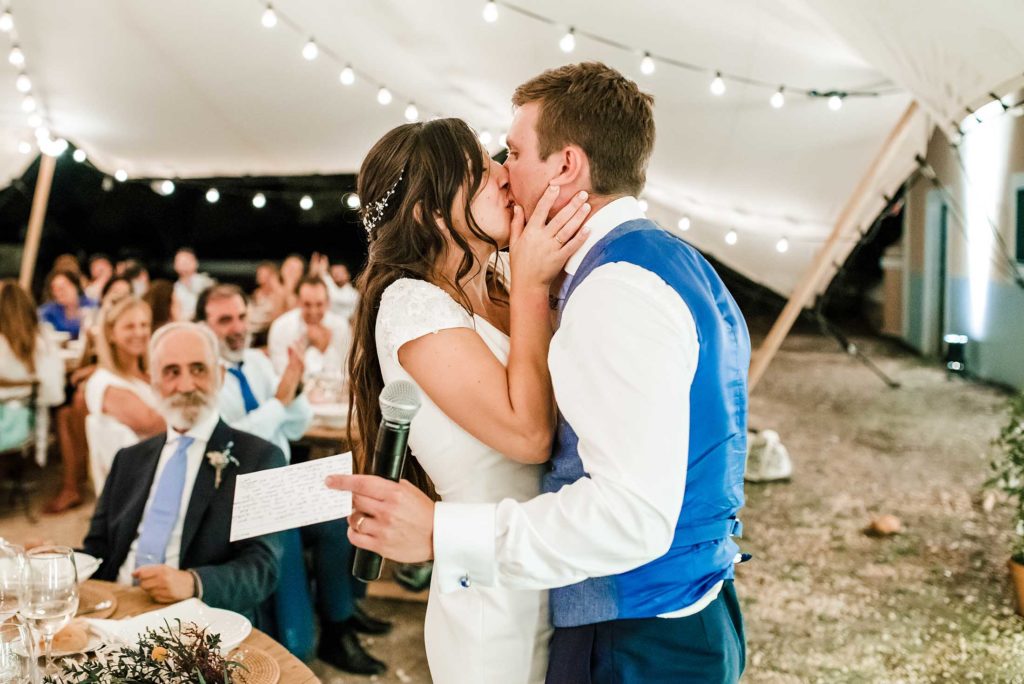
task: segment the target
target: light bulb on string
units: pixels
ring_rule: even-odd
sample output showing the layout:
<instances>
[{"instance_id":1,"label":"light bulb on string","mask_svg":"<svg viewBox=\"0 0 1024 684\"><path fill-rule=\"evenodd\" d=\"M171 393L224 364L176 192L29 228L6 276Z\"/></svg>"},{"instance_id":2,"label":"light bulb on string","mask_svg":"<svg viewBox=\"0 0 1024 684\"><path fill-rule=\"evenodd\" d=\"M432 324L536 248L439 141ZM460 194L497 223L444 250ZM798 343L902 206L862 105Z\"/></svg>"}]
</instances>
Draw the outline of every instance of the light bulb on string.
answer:
<instances>
[{"instance_id":1,"label":"light bulb on string","mask_svg":"<svg viewBox=\"0 0 1024 684\"><path fill-rule=\"evenodd\" d=\"M392 102L393 98L392 94L386 87L382 86L378 91L377 96L377 102L383 106L387 106Z\"/></svg>"},{"instance_id":2,"label":"light bulb on string","mask_svg":"<svg viewBox=\"0 0 1024 684\"><path fill-rule=\"evenodd\" d=\"M311 37L303 47L302 56L308 61L312 61L318 58L319 53L319 49L314 39Z\"/></svg>"},{"instance_id":3,"label":"light bulb on string","mask_svg":"<svg viewBox=\"0 0 1024 684\"><path fill-rule=\"evenodd\" d=\"M406 121L410 123L416 122L419 118L419 113L418 109L414 103L409 103L405 109L404 116Z\"/></svg>"},{"instance_id":4,"label":"light bulb on string","mask_svg":"<svg viewBox=\"0 0 1024 684\"><path fill-rule=\"evenodd\" d=\"M28 126L32 128L38 128L43 124L43 120L40 114L36 112L28 114L27 120Z\"/></svg>"},{"instance_id":5,"label":"light bulb on string","mask_svg":"<svg viewBox=\"0 0 1024 684\"><path fill-rule=\"evenodd\" d=\"M22 110L27 113L35 112L37 105L35 98L31 95L27 95L23 100L21 106Z\"/></svg>"},{"instance_id":6,"label":"light bulb on string","mask_svg":"<svg viewBox=\"0 0 1024 684\"><path fill-rule=\"evenodd\" d=\"M311 210L314 204L312 197L308 195L304 195L300 200L299 204L301 208L305 211Z\"/></svg>"},{"instance_id":7,"label":"light bulb on string","mask_svg":"<svg viewBox=\"0 0 1024 684\"><path fill-rule=\"evenodd\" d=\"M31 154L33 147L29 142L25 141L21 141L18 146L18 150L20 154L26 155Z\"/></svg>"},{"instance_id":8,"label":"light bulb on string","mask_svg":"<svg viewBox=\"0 0 1024 684\"><path fill-rule=\"evenodd\" d=\"M66 151L69 145L67 141L63 138L58 138L56 139L48 139L39 143L40 151L44 154L51 157L59 157Z\"/></svg>"},{"instance_id":9,"label":"light bulb on string","mask_svg":"<svg viewBox=\"0 0 1024 684\"><path fill-rule=\"evenodd\" d=\"M23 52L18 45L14 45L9 52L8 59L9 63L17 67L23 66L25 62L25 57Z\"/></svg>"},{"instance_id":10,"label":"light bulb on string","mask_svg":"<svg viewBox=\"0 0 1024 684\"><path fill-rule=\"evenodd\" d=\"M559 44L560 49L565 53L571 53L575 49L576 43L574 28L570 27L565 35L560 39Z\"/></svg>"},{"instance_id":11,"label":"light bulb on string","mask_svg":"<svg viewBox=\"0 0 1024 684\"><path fill-rule=\"evenodd\" d=\"M735 245L738 241L738 233L734 230L729 230L725 236L725 242L729 245Z\"/></svg>"},{"instance_id":12,"label":"light bulb on string","mask_svg":"<svg viewBox=\"0 0 1024 684\"><path fill-rule=\"evenodd\" d=\"M358 210L361 206L361 201L358 194L349 192L351 193L346 193L343 197L343 201L346 207L352 210Z\"/></svg>"},{"instance_id":13,"label":"light bulb on string","mask_svg":"<svg viewBox=\"0 0 1024 684\"><path fill-rule=\"evenodd\" d=\"M656 69L656 64L649 52L645 52L640 64L641 73L645 75L652 75Z\"/></svg>"},{"instance_id":14,"label":"light bulb on string","mask_svg":"<svg viewBox=\"0 0 1024 684\"><path fill-rule=\"evenodd\" d=\"M782 237L776 244L776 248L777 252L782 253L786 253L789 248L789 242L786 237Z\"/></svg>"},{"instance_id":15,"label":"light bulb on string","mask_svg":"<svg viewBox=\"0 0 1024 684\"><path fill-rule=\"evenodd\" d=\"M205 195L206 201L211 204L217 203L220 199L220 195L219 191L215 188L211 188L207 190Z\"/></svg>"},{"instance_id":16,"label":"light bulb on string","mask_svg":"<svg viewBox=\"0 0 1024 684\"><path fill-rule=\"evenodd\" d=\"M839 94L834 94L829 97L828 102L828 106L831 111L838 111L842 108L843 104L843 99Z\"/></svg>"},{"instance_id":17,"label":"light bulb on string","mask_svg":"<svg viewBox=\"0 0 1024 684\"><path fill-rule=\"evenodd\" d=\"M49 129L44 126L39 126L34 130L34 134L37 141L38 142L52 139Z\"/></svg>"},{"instance_id":18,"label":"light bulb on string","mask_svg":"<svg viewBox=\"0 0 1024 684\"><path fill-rule=\"evenodd\" d=\"M27 74L21 73L16 80L16 87L18 91L24 94L30 92L32 88L32 83L30 78Z\"/></svg>"},{"instance_id":19,"label":"light bulb on string","mask_svg":"<svg viewBox=\"0 0 1024 684\"><path fill-rule=\"evenodd\" d=\"M485 4L482 13L483 19L488 23L495 23L498 19L499 14L497 5L495 0L488 0Z\"/></svg>"},{"instance_id":20,"label":"light bulb on string","mask_svg":"<svg viewBox=\"0 0 1024 684\"><path fill-rule=\"evenodd\" d=\"M340 83L347 86L351 86L355 81L355 74L353 69L350 65L346 65L340 73L339 78Z\"/></svg>"},{"instance_id":21,"label":"light bulb on string","mask_svg":"<svg viewBox=\"0 0 1024 684\"><path fill-rule=\"evenodd\" d=\"M642 213L647 213L649 206L648 200L642 198L638 200L638 205Z\"/></svg>"},{"instance_id":22,"label":"light bulb on string","mask_svg":"<svg viewBox=\"0 0 1024 684\"><path fill-rule=\"evenodd\" d=\"M171 179L167 179L159 182L159 193L163 196L168 196L174 193L176 188L174 183Z\"/></svg>"},{"instance_id":23,"label":"light bulb on string","mask_svg":"<svg viewBox=\"0 0 1024 684\"><path fill-rule=\"evenodd\" d=\"M85 162L87 158L87 154L84 150L80 149L76 149L73 153L72 157L75 162L81 163Z\"/></svg>"},{"instance_id":24,"label":"light bulb on string","mask_svg":"<svg viewBox=\"0 0 1024 684\"><path fill-rule=\"evenodd\" d=\"M9 10L5 10L0 16L0 32L9 33L13 29L14 25L13 15Z\"/></svg>"},{"instance_id":25,"label":"light bulb on string","mask_svg":"<svg viewBox=\"0 0 1024 684\"><path fill-rule=\"evenodd\" d=\"M252 201L252 206L257 209L261 209L265 207L267 202L266 196L262 193L258 193L253 196Z\"/></svg>"},{"instance_id":26,"label":"light bulb on string","mask_svg":"<svg viewBox=\"0 0 1024 684\"><path fill-rule=\"evenodd\" d=\"M263 27L269 29L274 28L278 22L278 18L271 4L268 4L261 17L261 22Z\"/></svg>"},{"instance_id":27,"label":"light bulb on string","mask_svg":"<svg viewBox=\"0 0 1024 684\"><path fill-rule=\"evenodd\" d=\"M770 103L773 108L778 109L782 108L785 103L784 87L780 87L770 98Z\"/></svg>"},{"instance_id":28,"label":"light bulb on string","mask_svg":"<svg viewBox=\"0 0 1024 684\"><path fill-rule=\"evenodd\" d=\"M713 80L710 85L710 92L716 96L722 96L726 91L726 86L720 72L716 72L715 78Z\"/></svg>"},{"instance_id":29,"label":"light bulb on string","mask_svg":"<svg viewBox=\"0 0 1024 684\"><path fill-rule=\"evenodd\" d=\"M689 230L691 226L691 218L684 216L678 220L677 226L680 231L685 232Z\"/></svg>"},{"instance_id":30,"label":"light bulb on string","mask_svg":"<svg viewBox=\"0 0 1024 684\"><path fill-rule=\"evenodd\" d=\"M128 181L128 173L123 169L117 169L115 172L114 177L117 181L122 183Z\"/></svg>"},{"instance_id":31,"label":"light bulb on string","mask_svg":"<svg viewBox=\"0 0 1024 684\"><path fill-rule=\"evenodd\" d=\"M493 141L493 137L490 131L484 130L477 135L482 145L489 147Z\"/></svg>"}]
</instances>

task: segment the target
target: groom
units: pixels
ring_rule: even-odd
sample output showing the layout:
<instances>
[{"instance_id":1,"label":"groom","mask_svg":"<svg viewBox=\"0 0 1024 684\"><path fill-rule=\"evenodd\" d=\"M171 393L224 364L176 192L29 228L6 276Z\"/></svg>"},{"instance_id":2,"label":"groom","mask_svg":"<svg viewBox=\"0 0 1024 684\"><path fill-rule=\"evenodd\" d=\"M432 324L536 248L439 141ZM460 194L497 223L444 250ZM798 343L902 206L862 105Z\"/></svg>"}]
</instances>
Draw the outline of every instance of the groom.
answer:
<instances>
[{"instance_id":1,"label":"groom","mask_svg":"<svg viewBox=\"0 0 1024 684\"><path fill-rule=\"evenodd\" d=\"M544 192L558 192L555 213L580 189L591 193L590 238L568 262L557 303L559 326L550 346L549 365L560 414L556 444L541 496L521 504L509 499L496 504L435 504L410 485L367 476L334 476L328 484L355 493L350 539L356 545L405 563L433 558L435 578L444 592L470 592L477 586L551 590L553 634L547 682L554 684L582 682L737 682L746 659L743 624L733 580L743 494L749 340L744 318L718 276L696 250L646 219L638 203L654 141L653 100L618 72L598 63L583 63L546 71L514 91L515 116L508 135L508 168L513 195L529 216Z\"/></svg>"}]
</instances>

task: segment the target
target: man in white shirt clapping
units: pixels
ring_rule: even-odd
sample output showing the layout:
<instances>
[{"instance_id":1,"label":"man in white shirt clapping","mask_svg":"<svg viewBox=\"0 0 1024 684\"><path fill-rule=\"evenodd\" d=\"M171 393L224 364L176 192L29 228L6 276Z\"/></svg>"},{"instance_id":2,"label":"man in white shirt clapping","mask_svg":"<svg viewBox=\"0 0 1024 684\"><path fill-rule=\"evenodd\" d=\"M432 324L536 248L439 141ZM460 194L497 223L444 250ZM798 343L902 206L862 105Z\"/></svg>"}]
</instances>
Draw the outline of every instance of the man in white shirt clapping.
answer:
<instances>
[{"instance_id":1,"label":"man in white shirt clapping","mask_svg":"<svg viewBox=\"0 0 1024 684\"><path fill-rule=\"evenodd\" d=\"M348 321L328 310L329 296L327 285L318 277L308 276L299 281L297 288L299 306L279 317L271 326L268 339L270 357L275 372L282 374L289 363L289 349L297 344L302 351L306 379L322 374L327 374L340 377L344 374L351 333Z\"/></svg>"}]
</instances>

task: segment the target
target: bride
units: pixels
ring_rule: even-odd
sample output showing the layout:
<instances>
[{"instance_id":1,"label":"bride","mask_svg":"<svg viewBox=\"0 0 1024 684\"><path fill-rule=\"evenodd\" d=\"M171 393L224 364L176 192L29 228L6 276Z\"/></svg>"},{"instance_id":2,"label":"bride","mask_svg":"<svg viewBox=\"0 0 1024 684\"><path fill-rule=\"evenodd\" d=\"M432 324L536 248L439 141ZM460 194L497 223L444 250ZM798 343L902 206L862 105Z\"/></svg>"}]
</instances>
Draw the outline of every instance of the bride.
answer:
<instances>
[{"instance_id":1,"label":"bride","mask_svg":"<svg viewBox=\"0 0 1024 684\"><path fill-rule=\"evenodd\" d=\"M356 315L350 370L354 412L358 424L357 459L372 452L380 418L378 396L386 383L403 378L420 387L424 405L412 423L409 441L413 456L406 477L426 488L429 481L443 501L490 504L508 498L524 501L539 495L543 464L548 460L557 419L546 356L553 332L548 297L552 282L588 235L581 227L590 209L583 192L545 224L558 192L549 188L528 225L510 193L507 170L489 157L468 125L454 118L395 127L373 146L360 169L358 194L364 201L364 223L369 235L369 262L359 281L362 297ZM492 682L544 682L550 631L546 592L471 587L465 592L442 594L432 586L427 607L425 641L432 678L446 684ZM496 253L510 246L510 277L506 282Z\"/></svg>"}]
</instances>

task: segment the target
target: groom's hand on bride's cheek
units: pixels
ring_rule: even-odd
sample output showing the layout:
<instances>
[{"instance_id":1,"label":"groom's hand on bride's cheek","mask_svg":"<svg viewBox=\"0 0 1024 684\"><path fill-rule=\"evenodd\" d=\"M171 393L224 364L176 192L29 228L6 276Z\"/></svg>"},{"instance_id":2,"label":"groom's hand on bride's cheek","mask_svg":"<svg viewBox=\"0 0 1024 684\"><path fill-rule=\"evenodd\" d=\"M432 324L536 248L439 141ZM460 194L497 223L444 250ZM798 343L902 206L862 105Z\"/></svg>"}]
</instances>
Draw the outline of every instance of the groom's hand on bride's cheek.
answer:
<instances>
[{"instance_id":1,"label":"groom's hand on bride's cheek","mask_svg":"<svg viewBox=\"0 0 1024 684\"><path fill-rule=\"evenodd\" d=\"M355 546L377 553L386 558L403 563L423 562L433 558L433 532L434 502L420 490L407 481L394 482L372 475L331 475L326 480L327 487L342 491L351 491L353 495L353 511L349 518L349 539Z\"/></svg>"}]
</instances>

